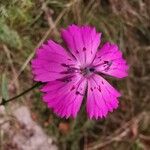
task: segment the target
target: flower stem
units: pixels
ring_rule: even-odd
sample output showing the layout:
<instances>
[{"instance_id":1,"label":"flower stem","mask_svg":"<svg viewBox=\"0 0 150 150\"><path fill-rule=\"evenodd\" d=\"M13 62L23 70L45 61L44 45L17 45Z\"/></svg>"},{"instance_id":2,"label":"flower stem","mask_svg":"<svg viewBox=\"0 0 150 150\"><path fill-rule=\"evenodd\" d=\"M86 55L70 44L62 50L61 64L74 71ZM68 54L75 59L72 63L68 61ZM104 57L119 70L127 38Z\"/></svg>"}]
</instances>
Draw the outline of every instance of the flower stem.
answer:
<instances>
[{"instance_id":1,"label":"flower stem","mask_svg":"<svg viewBox=\"0 0 150 150\"><path fill-rule=\"evenodd\" d=\"M24 95L29 92L35 88L40 86L41 85L43 84L39 82L37 83L28 89L17 95L11 98L6 100L7 99L2 98L2 100L0 104L0 105L4 105L9 102L14 100Z\"/></svg>"}]
</instances>

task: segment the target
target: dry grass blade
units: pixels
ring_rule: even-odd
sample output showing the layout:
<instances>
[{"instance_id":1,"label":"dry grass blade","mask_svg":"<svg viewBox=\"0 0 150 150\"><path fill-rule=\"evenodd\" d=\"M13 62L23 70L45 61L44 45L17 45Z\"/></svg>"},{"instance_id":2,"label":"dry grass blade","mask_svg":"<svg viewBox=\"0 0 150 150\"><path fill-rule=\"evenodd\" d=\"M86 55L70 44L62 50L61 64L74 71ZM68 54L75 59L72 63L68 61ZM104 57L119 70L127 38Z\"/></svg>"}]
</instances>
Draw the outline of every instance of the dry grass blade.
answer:
<instances>
[{"instance_id":1,"label":"dry grass blade","mask_svg":"<svg viewBox=\"0 0 150 150\"><path fill-rule=\"evenodd\" d=\"M104 139L103 141L99 141L92 143L88 146L88 150L95 150L100 149L104 147L109 145L110 144L114 142L118 142L124 140L122 139L126 137L127 139L129 135L129 133L134 132L130 130L132 129L131 126L131 125L137 123L135 124L139 124L144 117L148 115L144 112L141 113L137 116L133 118L131 118L133 119L129 121L123 125L113 133L109 136Z\"/></svg>"},{"instance_id":2,"label":"dry grass blade","mask_svg":"<svg viewBox=\"0 0 150 150\"><path fill-rule=\"evenodd\" d=\"M29 63L30 61L33 57L35 53L35 50L42 45L42 44L50 34L53 30L54 29L55 29L57 25L63 16L68 10L69 8L73 3L69 3L71 4L68 4L66 9L62 10L62 12L60 12L60 13L54 22L49 18L48 20L49 20L50 27L49 28L42 38L37 45L32 53L31 53L23 64L21 68L18 72L17 76L15 78L12 82L12 83L16 82L16 81L21 74Z\"/></svg>"},{"instance_id":3,"label":"dry grass blade","mask_svg":"<svg viewBox=\"0 0 150 150\"><path fill-rule=\"evenodd\" d=\"M16 79L14 83L13 84L11 81L10 86L13 86L11 85L15 84L15 86L18 92L19 88L19 81L17 79L17 73L13 63L13 59L12 61L10 51L6 45L3 45L3 48L7 56L9 64L13 73L13 77L14 75L13 79Z\"/></svg>"}]
</instances>

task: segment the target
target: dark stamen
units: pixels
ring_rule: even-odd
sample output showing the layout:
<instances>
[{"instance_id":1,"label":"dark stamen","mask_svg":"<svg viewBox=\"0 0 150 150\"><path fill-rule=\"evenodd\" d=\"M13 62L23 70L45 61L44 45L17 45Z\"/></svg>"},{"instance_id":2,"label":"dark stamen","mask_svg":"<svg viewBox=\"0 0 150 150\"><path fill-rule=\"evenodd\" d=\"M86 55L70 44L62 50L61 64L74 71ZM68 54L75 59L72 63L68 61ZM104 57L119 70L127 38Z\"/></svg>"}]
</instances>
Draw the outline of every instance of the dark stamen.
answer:
<instances>
[{"instance_id":1,"label":"dark stamen","mask_svg":"<svg viewBox=\"0 0 150 150\"><path fill-rule=\"evenodd\" d=\"M61 74L67 74L74 73L76 70L76 68L68 68L67 71L63 71L59 73Z\"/></svg>"},{"instance_id":2,"label":"dark stamen","mask_svg":"<svg viewBox=\"0 0 150 150\"><path fill-rule=\"evenodd\" d=\"M78 95L84 96L83 95L83 94L78 91L77 90L75 94Z\"/></svg>"},{"instance_id":3,"label":"dark stamen","mask_svg":"<svg viewBox=\"0 0 150 150\"><path fill-rule=\"evenodd\" d=\"M105 71L108 71L111 65L112 65L112 61L104 61L105 65L106 63L107 65L105 69Z\"/></svg>"},{"instance_id":4,"label":"dark stamen","mask_svg":"<svg viewBox=\"0 0 150 150\"><path fill-rule=\"evenodd\" d=\"M86 51L86 49L87 48L83 47L83 51Z\"/></svg>"},{"instance_id":5,"label":"dark stamen","mask_svg":"<svg viewBox=\"0 0 150 150\"><path fill-rule=\"evenodd\" d=\"M101 93L101 87L99 85L98 89Z\"/></svg>"},{"instance_id":6,"label":"dark stamen","mask_svg":"<svg viewBox=\"0 0 150 150\"><path fill-rule=\"evenodd\" d=\"M74 90L75 89L75 85L74 87L73 85L70 91Z\"/></svg>"},{"instance_id":7,"label":"dark stamen","mask_svg":"<svg viewBox=\"0 0 150 150\"><path fill-rule=\"evenodd\" d=\"M58 81L65 82L71 82L72 81L72 77L74 76L66 76L59 79L55 79Z\"/></svg>"},{"instance_id":8,"label":"dark stamen","mask_svg":"<svg viewBox=\"0 0 150 150\"><path fill-rule=\"evenodd\" d=\"M68 59L69 61L73 61L69 58Z\"/></svg>"},{"instance_id":9,"label":"dark stamen","mask_svg":"<svg viewBox=\"0 0 150 150\"><path fill-rule=\"evenodd\" d=\"M79 53L78 49L77 51L76 49L76 53Z\"/></svg>"},{"instance_id":10,"label":"dark stamen","mask_svg":"<svg viewBox=\"0 0 150 150\"><path fill-rule=\"evenodd\" d=\"M104 64L107 64L109 67L112 63L112 61L104 61Z\"/></svg>"},{"instance_id":11,"label":"dark stamen","mask_svg":"<svg viewBox=\"0 0 150 150\"><path fill-rule=\"evenodd\" d=\"M90 68L89 70L90 72L94 72L95 70L95 68Z\"/></svg>"},{"instance_id":12,"label":"dark stamen","mask_svg":"<svg viewBox=\"0 0 150 150\"><path fill-rule=\"evenodd\" d=\"M109 61L104 61L105 64L108 64Z\"/></svg>"},{"instance_id":13,"label":"dark stamen","mask_svg":"<svg viewBox=\"0 0 150 150\"><path fill-rule=\"evenodd\" d=\"M62 63L61 65L64 67L69 67L69 65Z\"/></svg>"}]
</instances>

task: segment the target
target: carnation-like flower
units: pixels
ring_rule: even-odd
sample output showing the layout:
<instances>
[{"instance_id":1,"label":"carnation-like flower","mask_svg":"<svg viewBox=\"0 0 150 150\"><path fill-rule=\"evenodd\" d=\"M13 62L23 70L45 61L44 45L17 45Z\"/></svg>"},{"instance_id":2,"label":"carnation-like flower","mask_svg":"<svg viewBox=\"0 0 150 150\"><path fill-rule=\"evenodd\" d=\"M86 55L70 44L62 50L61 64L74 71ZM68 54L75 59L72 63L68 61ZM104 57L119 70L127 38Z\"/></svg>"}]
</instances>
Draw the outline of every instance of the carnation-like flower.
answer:
<instances>
[{"instance_id":1,"label":"carnation-like flower","mask_svg":"<svg viewBox=\"0 0 150 150\"><path fill-rule=\"evenodd\" d=\"M41 90L44 94L43 95L43 99L46 103L50 109L52 109L58 116L67 118L70 117L76 117L82 103L84 97L86 97L86 108L89 118L94 118L96 119L106 117L107 113L112 111L118 107L118 99L121 95L118 91L109 84L102 76L103 74L112 76L118 78L123 78L127 76L128 66L125 60L123 59L122 54L117 45L106 42L100 49L99 47L101 39L101 33L97 33L94 27L84 26L71 25L66 29L62 29L61 34L63 40L66 45L66 49L52 40L48 40L48 42L37 49L36 53L36 57L32 60L31 64L35 82L38 81L45 83Z\"/></svg>"}]
</instances>

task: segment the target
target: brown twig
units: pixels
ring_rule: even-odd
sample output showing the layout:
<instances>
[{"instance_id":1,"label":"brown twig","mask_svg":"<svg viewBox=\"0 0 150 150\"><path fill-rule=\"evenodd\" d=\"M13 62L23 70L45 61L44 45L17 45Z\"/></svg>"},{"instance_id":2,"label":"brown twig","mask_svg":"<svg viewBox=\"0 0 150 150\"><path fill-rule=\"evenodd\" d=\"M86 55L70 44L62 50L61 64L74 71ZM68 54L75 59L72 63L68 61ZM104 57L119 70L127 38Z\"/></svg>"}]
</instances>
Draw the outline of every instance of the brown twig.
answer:
<instances>
[{"instance_id":1,"label":"brown twig","mask_svg":"<svg viewBox=\"0 0 150 150\"><path fill-rule=\"evenodd\" d=\"M102 141L98 141L93 143L89 145L88 146L88 150L96 150L104 147L114 142L118 142L123 140L122 139L128 135L131 131L131 127L130 129L131 124L133 124L133 122L139 123L145 115L145 112L141 113L138 116L134 117L134 118L123 125L118 129L111 135L107 137Z\"/></svg>"},{"instance_id":2,"label":"brown twig","mask_svg":"<svg viewBox=\"0 0 150 150\"><path fill-rule=\"evenodd\" d=\"M53 11L49 8L47 6L46 2L42 1L41 0L42 4L42 7L41 8L44 12L48 23L49 27L53 29L54 33L54 35L59 36L59 33L56 27L56 25L53 20L52 17Z\"/></svg>"},{"instance_id":3,"label":"brown twig","mask_svg":"<svg viewBox=\"0 0 150 150\"><path fill-rule=\"evenodd\" d=\"M7 56L9 65L10 65L10 67L14 76L15 79L17 75L17 73L14 66L13 62L11 58L10 50L8 48L5 44L3 44L3 48ZM17 80L16 79L14 83L11 82L10 85L16 84L15 85L16 88L18 91L19 87L19 81Z\"/></svg>"},{"instance_id":4,"label":"brown twig","mask_svg":"<svg viewBox=\"0 0 150 150\"><path fill-rule=\"evenodd\" d=\"M33 57L35 53L35 50L42 45L42 44L46 39L48 36L52 31L54 27L56 27L59 22L68 9L67 8L69 8L71 4L69 5L68 5L66 9L63 9L61 13L59 15L54 22L54 25L47 30L47 31L37 45L34 50L28 57L24 63L21 68L18 72L17 76L16 77L12 82L12 83L16 82L16 81L26 67L30 61Z\"/></svg>"}]
</instances>

